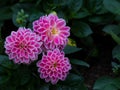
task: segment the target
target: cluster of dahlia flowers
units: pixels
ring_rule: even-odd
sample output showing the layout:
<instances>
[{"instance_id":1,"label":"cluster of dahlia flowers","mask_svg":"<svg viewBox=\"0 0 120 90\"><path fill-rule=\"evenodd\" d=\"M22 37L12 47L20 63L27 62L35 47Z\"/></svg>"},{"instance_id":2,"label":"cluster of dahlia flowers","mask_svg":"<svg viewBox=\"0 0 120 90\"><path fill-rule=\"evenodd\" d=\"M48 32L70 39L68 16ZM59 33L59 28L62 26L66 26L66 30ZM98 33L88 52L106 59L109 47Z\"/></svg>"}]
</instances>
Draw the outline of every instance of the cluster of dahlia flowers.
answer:
<instances>
[{"instance_id":1,"label":"cluster of dahlia flowers","mask_svg":"<svg viewBox=\"0 0 120 90\"><path fill-rule=\"evenodd\" d=\"M38 59L38 55L42 53L43 53L42 58L42 59L37 62L38 71L40 74L40 78L45 79L46 82L50 82L53 84L55 84L60 80L64 81L68 74L70 69L71 69L71 65L68 58L66 57L65 56L64 52L62 51L66 45L68 41L68 38L70 34L70 27L66 26L66 23L64 19L60 18L55 14L50 14L47 16L48 15L40 17L39 19L33 22L33 32L31 29L23 27L20 27L16 32L14 31L11 32L11 35L6 38L5 45L4 44L6 54L8 54L10 60L12 60L16 63L21 64L21 63L25 64L29 64L34 61Z\"/></svg>"}]
</instances>

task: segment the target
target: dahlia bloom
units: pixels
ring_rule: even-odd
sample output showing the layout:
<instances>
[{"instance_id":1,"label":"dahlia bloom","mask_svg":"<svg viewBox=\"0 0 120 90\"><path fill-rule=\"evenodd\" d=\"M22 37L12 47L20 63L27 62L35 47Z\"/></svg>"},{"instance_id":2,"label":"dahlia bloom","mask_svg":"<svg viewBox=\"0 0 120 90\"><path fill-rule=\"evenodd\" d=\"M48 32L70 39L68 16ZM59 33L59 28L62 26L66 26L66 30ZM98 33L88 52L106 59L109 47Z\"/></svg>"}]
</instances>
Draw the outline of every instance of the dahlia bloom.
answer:
<instances>
[{"instance_id":1,"label":"dahlia bloom","mask_svg":"<svg viewBox=\"0 0 120 90\"><path fill-rule=\"evenodd\" d=\"M37 20L33 22L33 28L34 32L35 32L39 35L41 36L41 40L42 40L44 46L42 47L44 47L48 50L52 50L56 48L63 47L62 49L65 47L68 40L68 38L70 34L70 27L66 26L66 23L64 19L56 17L58 16L54 14L50 14L47 16L48 15L40 17L39 20Z\"/></svg>"},{"instance_id":2,"label":"dahlia bloom","mask_svg":"<svg viewBox=\"0 0 120 90\"><path fill-rule=\"evenodd\" d=\"M54 49L53 51L51 50L50 49L47 53L47 55L43 55L42 60L38 61L37 63L38 71L40 74L40 78L45 79L46 82L50 82L49 81L53 84L55 84L59 81L57 80L61 80L64 81L68 74L70 69L71 69L71 65L68 58L66 57L64 57L64 52L60 52L60 50L58 49Z\"/></svg>"},{"instance_id":3,"label":"dahlia bloom","mask_svg":"<svg viewBox=\"0 0 120 90\"><path fill-rule=\"evenodd\" d=\"M43 43L39 41L41 40L40 38L37 34L36 36L36 33L33 32L29 29L24 28L20 27L17 32L13 31L12 30L11 35L6 38L5 44L4 46L6 50L6 52L5 50L6 54L8 54L10 59L11 59L16 63L23 63L28 64L33 61L37 59L38 58L38 54L42 53L41 52L41 48L40 48L42 44Z\"/></svg>"}]
</instances>

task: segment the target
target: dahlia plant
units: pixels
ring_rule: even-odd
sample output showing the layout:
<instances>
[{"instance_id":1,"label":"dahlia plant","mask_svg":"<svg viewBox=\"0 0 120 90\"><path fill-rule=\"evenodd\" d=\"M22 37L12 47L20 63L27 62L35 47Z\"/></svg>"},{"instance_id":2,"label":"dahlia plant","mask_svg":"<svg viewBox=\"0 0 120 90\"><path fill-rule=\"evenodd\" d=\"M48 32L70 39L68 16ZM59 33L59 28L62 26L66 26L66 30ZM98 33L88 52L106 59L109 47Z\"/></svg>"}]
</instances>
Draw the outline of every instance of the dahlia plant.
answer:
<instances>
[{"instance_id":1,"label":"dahlia plant","mask_svg":"<svg viewBox=\"0 0 120 90\"><path fill-rule=\"evenodd\" d=\"M61 50L66 46L68 39L69 34L70 36L70 27L66 26L66 23L64 19L60 19L54 14L49 14L48 16L44 16L40 17L40 19L33 22L33 27L34 31L28 28L21 27L15 32L16 31L12 31L10 36L6 37L5 45L4 46L6 50L6 54L8 54L10 60L12 60L16 63L21 64L21 63L25 64L29 64L34 61L38 59L38 55L43 52L42 59L43 60L39 60L37 64L38 69L39 67L38 71L40 74L40 78L45 79L46 83L47 82L51 81L52 84L55 84L60 80L64 81L68 74L70 69L71 69L71 65L69 59L66 57L64 57L64 52ZM60 50L60 45L63 48L61 49ZM47 53L47 55L44 54Z\"/></svg>"},{"instance_id":2,"label":"dahlia plant","mask_svg":"<svg viewBox=\"0 0 120 90\"><path fill-rule=\"evenodd\" d=\"M32 62L33 62L33 61L38 59L38 55L40 54L42 50L41 48L42 42L40 41L41 39L41 37L40 37L33 32L32 33L31 29L28 29L20 27L17 32L13 31L12 30L11 35L6 38L5 44L4 46L6 50L5 49L6 54L10 55L9 56L9 59L14 61L16 63L20 63L18 64L23 63L24 63L28 64Z\"/></svg>"},{"instance_id":3,"label":"dahlia plant","mask_svg":"<svg viewBox=\"0 0 120 90\"><path fill-rule=\"evenodd\" d=\"M54 49L53 51L49 50L48 52L47 50L47 55L43 55L42 60L38 61L37 64L39 74L40 72L40 76L43 80L44 78L46 82L50 82L49 81L53 84L55 84L59 81L57 80L61 80L64 81L66 79L67 75L68 74L70 69L71 69L71 65L69 59L66 57L64 57L64 52L63 52L58 49Z\"/></svg>"},{"instance_id":4,"label":"dahlia plant","mask_svg":"<svg viewBox=\"0 0 120 90\"><path fill-rule=\"evenodd\" d=\"M70 27L68 26L66 26L66 21L64 19L60 18L57 18L59 17L55 14L50 14L47 16L48 15L40 17L39 19L33 22L33 28L34 32L36 32L40 37L41 35L41 39L43 42L43 46L45 49L46 50L52 50L56 48L63 47L60 49L62 49L66 46L68 39L68 38L70 34Z\"/></svg>"}]
</instances>

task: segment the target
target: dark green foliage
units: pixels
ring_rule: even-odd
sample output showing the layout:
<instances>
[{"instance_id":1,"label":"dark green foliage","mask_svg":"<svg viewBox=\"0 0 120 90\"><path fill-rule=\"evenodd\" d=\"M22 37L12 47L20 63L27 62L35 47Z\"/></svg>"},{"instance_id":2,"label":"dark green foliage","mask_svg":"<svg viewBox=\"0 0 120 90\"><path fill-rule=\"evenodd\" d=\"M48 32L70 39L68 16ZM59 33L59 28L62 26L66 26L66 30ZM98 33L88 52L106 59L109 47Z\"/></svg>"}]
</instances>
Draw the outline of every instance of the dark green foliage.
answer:
<instances>
[{"instance_id":1,"label":"dark green foliage","mask_svg":"<svg viewBox=\"0 0 120 90\"><path fill-rule=\"evenodd\" d=\"M70 46L68 44L64 49L65 54L70 54L81 50L81 48L78 48L74 46Z\"/></svg>"},{"instance_id":2,"label":"dark green foliage","mask_svg":"<svg viewBox=\"0 0 120 90\"><path fill-rule=\"evenodd\" d=\"M79 65L89 67L89 64L81 60L75 59L70 59L71 64Z\"/></svg>"},{"instance_id":3,"label":"dark green foliage","mask_svg":"<svg viewBox=\"0 0 120 90\"><path fill-rule=\"evenodd\" d=\"M91 34L92 34L92 31L90 27L88 26L90 25L86 25L88 24L81 22L76 22L78 21L74 22L73 23L72 30L71 30L75 36L79 37L80 38L86 37Z\"/></svg>"},{"instance_id":4,"label":"dark green foliage","mask_svg":"<svg viewBox=\"0 0 120 90\"><path fill-rule=\"evenodd\" d=\"M120 71L119 73L120 66L119 61L120 63L120 0L5 0L0 2L0 90L87 90L87 88L85 84L84 83L84 76L81 75L81 71L78 68L81 66L86 66L83 68L88 68L91 66L86 61L90 62L91 59L95 61L97 57L98 58L101 58L101 54L106 54L99 47L104 44L98 38L100 36L106 39L106 36L111 36L111 40L116 44L112 46L113 51L111 51L111 56L107 57L108 60L112 55L112 60L116 60L118 62L112 62L112 69L114 73L118 75L119 76L114 78L108 77L103 77L97 80L93 88L95 90L119 90L120 88L120 76L119 78ZM5 55L4 50L4 46L5 36L3 35L9 35L11 31L15 30L14 28L22 26L31 28L32 30L32 22L37 19L39 19L40 16L45 15L50 13L52 12L56 12L59 17L65 19L67 23L67 25L71 27L71 34L70 38L74 41L76 42L74 46L67 45L64 50L65 54L70 58L70 63L74 66L70 72L70 73L65 81L61 81L56 85L52 85L49 83L45 83L45 81L40 79L37 70L35 63L33 63L30 65L18 65L9 60L8 56ZM6 22L10 22L9 23L6 27ZM12 27L10 26L15 25ZM5 28L8 27L7 29Z\"/></svg>"},{"instance_id":5,"label":"dark green foliage","mask_svg":"<svg viewBox=\"0 0 120 90\"><path fill-rule=\"evenodd\" d=\"M93 89L96 90L119 90L120 88L120 78L114 78L114 79L110 77L105 76L107 77L102 77L100 78L96 81Z\"/></svg>"}]
</instances>

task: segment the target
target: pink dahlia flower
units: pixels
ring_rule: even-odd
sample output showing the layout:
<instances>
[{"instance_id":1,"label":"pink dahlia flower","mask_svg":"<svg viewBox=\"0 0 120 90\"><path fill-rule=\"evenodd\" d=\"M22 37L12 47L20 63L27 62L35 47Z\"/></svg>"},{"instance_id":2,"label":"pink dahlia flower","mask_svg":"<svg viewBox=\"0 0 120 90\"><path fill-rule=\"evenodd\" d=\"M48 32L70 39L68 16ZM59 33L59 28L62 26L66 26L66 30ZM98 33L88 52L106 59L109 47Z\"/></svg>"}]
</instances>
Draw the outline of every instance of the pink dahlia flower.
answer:
<instances>
[{"instance_id":1,"label":"pink dahlia flower","mask_svg":"<svg viewBox=\"0 0 120 90\"><path fill-rule=\"evenodd\" d=\"M30 29L22 28L23 27L19 28L17 32L13 31L12 30L11 35L6 38L5 44L4 46L6 50L5 52L8 54L10 59L11 59L16 63L24 63L28 64L33 61L37 59L38 58L38 54L42 53L41 52L41 48L40 48L42 44L43 43L39 41L41 40L40 38L37 34L36 36L36 33L32 32Z\"/></svg>"},{"instance_id":2,"label":"pink dahlia flower","mask_svg":"<svg viewBox=\"0 0 120 90\"><path fill-rule=\"evenodd\" d=\"M38 67L39 67L38 71L40 74L40 76L43 80L44 78L46 82L52 81L50 82L53 84L55 84L59 81L57 80L61 80L64 81L67 76L67 73L68 75L70 68L71 70L71 65L68 58L66 57L64 57L64 52L60 52L60 50L58 49L54 49L53 51L51 50L50 49L47 53L47 55L43 55L42 60L38 61L37 66Z\"/></svg>"},{"instance_id":3,"label":"pink dahlia flower","mask_svg":"<svg viewBox=\"0 0 120 90\"><path fill-rule=\"evenodd\" d=\"M49 50L49 49L52 50L59 47L60 46L65 47L68 40L68 38L70 34L70 27L66 26L66 24L65 20L57 17L58 16L54 14L50 14L47 16L48 15L40 17L39 20L37 20L33 22L33 26L34 32L35 32L41 36L41 41L42 39L45 48Z\"/></svg>"}]
</instances>

